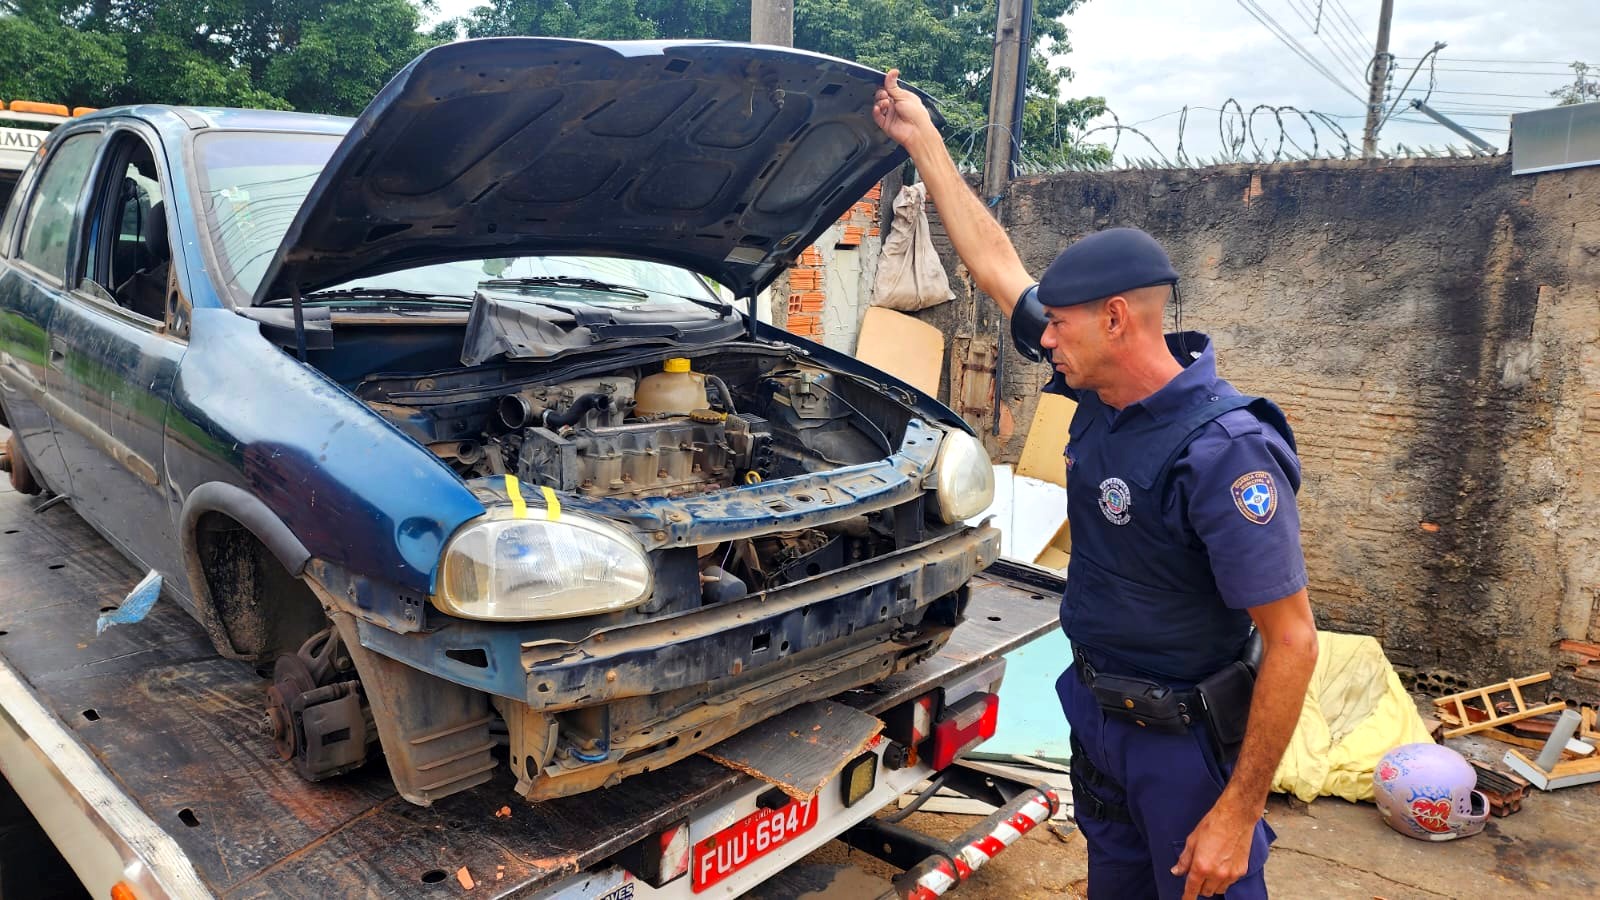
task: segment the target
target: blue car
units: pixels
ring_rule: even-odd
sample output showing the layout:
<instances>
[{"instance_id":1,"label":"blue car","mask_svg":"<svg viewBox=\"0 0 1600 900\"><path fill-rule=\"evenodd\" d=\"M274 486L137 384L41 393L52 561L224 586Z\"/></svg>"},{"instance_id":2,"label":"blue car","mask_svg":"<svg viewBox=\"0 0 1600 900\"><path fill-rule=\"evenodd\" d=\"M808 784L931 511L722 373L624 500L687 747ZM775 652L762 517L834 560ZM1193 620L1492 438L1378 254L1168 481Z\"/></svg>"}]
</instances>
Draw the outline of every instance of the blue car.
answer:
<instances>
[{"instance_id":1,"label":"blue car","mask_svg":"<svg viewBox=\"0 0 1600 900\"><path fill-rule=\"evenodd\" d=\"M221 654L253 664L267 677L266 718L280 754L313 781L351 770L381 750L401 795L423 805L512 769L521 795L536 799L579 793L673 762L797 704L878 680L934 655L963 616L968 579L998 555L998 532L964 523L992 501L992 468L981 444L951 411L883 372L755 321L753 298L904 155L867 115L881 72L806 52L719 43L601 43L517 37L442 45L411 62L355 120L281 112L142 106L104 110L59 126L24 175L0 225L0 409L11 432L5 460L18 490L56 494L131 559L162 576L165 594L198 619Z\"/></svg>"}]
</instances>

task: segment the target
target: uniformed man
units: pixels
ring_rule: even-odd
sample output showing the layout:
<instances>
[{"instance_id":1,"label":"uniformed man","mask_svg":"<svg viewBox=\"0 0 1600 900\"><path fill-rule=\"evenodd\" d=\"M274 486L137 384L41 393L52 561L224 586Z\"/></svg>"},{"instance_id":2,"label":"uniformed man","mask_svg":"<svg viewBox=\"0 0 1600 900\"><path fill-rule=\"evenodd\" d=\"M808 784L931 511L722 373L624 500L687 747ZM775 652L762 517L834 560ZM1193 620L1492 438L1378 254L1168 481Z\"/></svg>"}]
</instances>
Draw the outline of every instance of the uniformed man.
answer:
<instances>
[{"instance_id":1,"label":"uniformed man","mask_svg":"<svg viewBox=\"0 0 1600 900\"><path fill-rule=\"evenodd\" d=\"M1089 235L1065 249L1035 283L1002 229L961 178L919 98L897 86L898 72L890 72L872 110L878 125L909 151L960 257L983 291L1007 313L1018 350L1038 360L1048 356L1057 371L1047 389L1077 400L1065 457L1072 552L1060 620L1074 647L1074 663L1056 684L1072 735L1075 809L1089 846L1090 898L1266 897L1262 868L1273 834L1261 817L1272 776L1296 725L1318 650L1294 501L1301 474L1289 426L1271 401L1243 396L1216 374L1213 346L1202 333L1163 334L1164 313L1179 279L1160 244L1138 229L1116 228Z\"/></svg>"}]
</instances>

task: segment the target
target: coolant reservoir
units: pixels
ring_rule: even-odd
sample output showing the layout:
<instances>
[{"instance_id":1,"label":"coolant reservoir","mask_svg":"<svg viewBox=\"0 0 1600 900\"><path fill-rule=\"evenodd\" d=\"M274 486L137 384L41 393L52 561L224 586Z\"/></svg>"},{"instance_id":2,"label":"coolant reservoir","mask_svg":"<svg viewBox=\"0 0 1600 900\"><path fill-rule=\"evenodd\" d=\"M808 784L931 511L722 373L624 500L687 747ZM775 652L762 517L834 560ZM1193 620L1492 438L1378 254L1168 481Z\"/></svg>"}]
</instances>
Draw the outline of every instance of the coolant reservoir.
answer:
<instances>
[{"instance_id":1,"label":"coolant reservoir","mask_svg":"<svg viewBox=\"0 0 1600 900\"><path fill-rule=\"evenodd\" d=\"M690 360L686 358L668 358L663 365L663 372L648 376L640 380L635 392L635 415L643 416L659 414L686 415L694 410L709 408L709 403L704 375L691 370Z\"/></svg>"}]
</instances>

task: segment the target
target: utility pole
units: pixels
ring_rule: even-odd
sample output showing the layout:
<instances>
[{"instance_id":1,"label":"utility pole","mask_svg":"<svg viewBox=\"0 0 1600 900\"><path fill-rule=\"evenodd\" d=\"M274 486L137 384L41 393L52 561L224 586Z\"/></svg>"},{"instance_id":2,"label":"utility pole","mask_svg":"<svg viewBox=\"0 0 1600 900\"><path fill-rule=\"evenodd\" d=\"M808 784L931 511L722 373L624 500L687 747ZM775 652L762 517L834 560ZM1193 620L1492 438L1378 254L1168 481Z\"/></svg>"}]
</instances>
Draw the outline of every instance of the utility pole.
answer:
<instances>
[{"instance_id":1,"label":"utility pole","mask_svg":"<svg viewBox=\"0 0 1600 900\"><path fill-rule=\"evenodd\" d=\"M983 196L987 202L1000 195L1011 174L1014 126L1017 116L1016 99L1019 89L1022 32L1025 24L1023 16L1024 0L999 0L991 81L991 92L986 133L985 166L982 186Z\"/></svg>"},{"instance_id":2,"label":"utility pole","mask_svg":"<svg viewBox=\"0 0 1600 900\"><path fill-rule=\"evenodd\" d=\"M1477 149L1486 153L1495 153L1495 148L1476 134L1435 110L1420 99L1413 99L1409 104L1415 109L1462 137Z\"/></svg>"},{"instance_id":3,"label":"utility pole","mask_svg":"<svg viewBox=\"0 0 1600 900\"><path fill-rule=\"evenodd\" d=\"M751 0L751 32L750 39L752 43L789 47L793 47L794 20L793 16L794 0Z\"/></svg>"},{"instance_id":4,"label":"utility pole","mask_svg":"<svg viewBox=\"0 0 1600 900\"><path fill-rule=\"evenodd\" d=\"M1375 52L1371 68L1371 78L1368 107L1363 138L1363 158L1370 158L1376 155L1377 134L1382 114L1390 60L1388 51L1391 21L1393 10L1393 0L1382 0Z\"/></svg>"}]
</instances>

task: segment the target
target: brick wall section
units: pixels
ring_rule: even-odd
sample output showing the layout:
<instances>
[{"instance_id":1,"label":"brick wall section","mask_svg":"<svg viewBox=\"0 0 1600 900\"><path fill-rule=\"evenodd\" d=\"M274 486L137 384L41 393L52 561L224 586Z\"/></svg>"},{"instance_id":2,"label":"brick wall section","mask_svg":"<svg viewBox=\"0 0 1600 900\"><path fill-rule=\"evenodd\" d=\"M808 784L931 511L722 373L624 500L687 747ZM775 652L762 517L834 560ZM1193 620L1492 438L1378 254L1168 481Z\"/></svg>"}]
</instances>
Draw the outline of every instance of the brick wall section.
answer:
<instances>
[{"instance_id":1,"label":"brick wall section","mask_svg":"<svg viewBox=\"0 0 1600 900\"><path fill-rule=\"evenodd\" d=\"M1322 627L1378 635L1395 663L1417 673L1478 683L1555 667L1562 689L1600 695L1600 664L1583 666L1582 653L1556 650L1559 639L1600 643L1600 253L1600 167L1514 178L1500 160L1325 161L1268 166L1047 176L1016 182L998 211L1030 270L1040 273L1059 250L1086 232L1116 225L1142 226L1164 241L1183 277L1186 326L1213 335L1222 373L1245 392L1266 394L1284 406L1297 433L1306 473L1300 496L1313 601ZM1008 355L1002 394L1020 428L1008 441L993 443L998 459L1015 460L1047 369ZM942 243L959 300L923 314L951 333L994 333L1001 324L991 302L974 303L964 271Z\"/></svg>"},{"instance_id":2,"label":"brick wall section","mask_svg":"<svg viewBox=\"0 0 1600 900\"><path fill-rule=\"evenodd\" d=\"M828 295L828 259L822 248L825 243L833 250L858 248L872 238L871 249L878 248L881 185L875 185L822 236L819 244L804 249L787 275L788 291L783 326L792 333L821 341L827 329ZM850 345L854 343L852 330ZM856 318L852 307L851 318Z\"/></svg>"}]
</instances>

